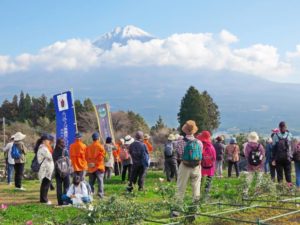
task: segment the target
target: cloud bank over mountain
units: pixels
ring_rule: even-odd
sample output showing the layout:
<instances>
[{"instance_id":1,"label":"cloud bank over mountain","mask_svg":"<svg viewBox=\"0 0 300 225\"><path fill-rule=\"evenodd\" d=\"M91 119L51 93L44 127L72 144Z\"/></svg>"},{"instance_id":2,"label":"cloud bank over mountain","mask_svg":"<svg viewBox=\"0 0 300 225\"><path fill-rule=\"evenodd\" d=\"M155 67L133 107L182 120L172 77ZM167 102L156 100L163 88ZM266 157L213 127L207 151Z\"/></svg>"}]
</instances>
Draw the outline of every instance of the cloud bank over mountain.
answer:
<instances>
[{"instance_id":1,"label":"cloud bank over mountain","mask_svg":"<svg viewBox=\"0 0 300 225\"><path fill-rule=\"evenodd\" d=\"M165 38L161 38L155 37L139 28L132 26L127 26L123 28L119 27L95 40L70 39L65 41L59 41L52 44L41 49L35 54L24 53L15 57L0 55L0 74L6 74L24 71L33 71L37 70L54 71L88 71L97 68L136 67L175 67L187 70L192 70L229 71L255 75L267 79L279 81L284 81L290 76L294 75L299 72L298 67L300 59L300 48L298 45L295 51L280 55L277 48L274 46L259 43L247 47L241 48L235 47L239 41L238 37L226 30L222 30L219 34L205 33L190 33L174 34Z\"/></svg>"}]
</instances>

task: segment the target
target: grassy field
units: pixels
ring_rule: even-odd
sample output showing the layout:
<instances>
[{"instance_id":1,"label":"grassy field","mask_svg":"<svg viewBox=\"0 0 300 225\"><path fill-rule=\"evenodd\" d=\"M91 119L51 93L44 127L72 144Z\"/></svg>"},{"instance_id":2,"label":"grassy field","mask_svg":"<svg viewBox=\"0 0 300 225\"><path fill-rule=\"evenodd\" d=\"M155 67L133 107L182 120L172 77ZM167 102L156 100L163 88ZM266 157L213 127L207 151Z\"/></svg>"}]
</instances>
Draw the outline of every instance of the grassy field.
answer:
<instances>
[{"instance_id":1,"label":"grassy field","mask_svg":"<svg viewBox=\"0 0 300 225\"><path fill-rule=\"evenodd\" d=\"M49 206L39 203L39 190L40 184L38 180L24 180L25 192L15 191L13 186L9 186L4 182L0 182L0 202L9 206L6 210L0 210L0 224L33 224L131 224L138 223L149 224L168 223L177 221L181 223L191 224L185 220L179 219L174 221L169 219L170 211L168 207L172 205L173 198L176 188L175 183L168 183L159 179L165 177L162 171L148 171L145 187L145 191L139 192L136 190L130 195L125 191L126 185L120 181L120 177L114 177L110 180L105 182L105 198L102 200L96 198L93 205L97 210L89 211L72 207L65 207ZM250 203L241 201L241 189L244 184L242 178L225 178L221 179L215 178L213 182L210 197L202 201L202 204L197 213L206 213L211 215L230 210L243 207L244 206L224 206L216 204L209 204L214 202L244 205ZM264 202L261 203L253 202L249 206L259 205L261 208L251 208L230 213L222 214L222 216L236 219L256 221L258 218L262 219L299 209L297 204L270 203ZM244 223L217 219L212 219L206 216L198 216L194 224L242 224ZM300 218L300 213L271 221L267 224L299 224ZM252 197L273 200L287 198L292 198L272 194L270 190L263 190L263 194L253 194ZM56 205L56 191L49 191L49 199ZM185 202L188 206L191 204L191 191L188 187ZM143 220L134 220L130 221L124 220L115 220L122 217L131 218L142 218ZM108 219L101 222L91 219L106 216ZM291 194L296 195L297 193L288 191L287 194ZM268 189L270 184L265 183L265 188ZM27 167L28 168L31 160L28 160ZM273 206L275 209L264 208Z\"/></svg>"}]
</instances>

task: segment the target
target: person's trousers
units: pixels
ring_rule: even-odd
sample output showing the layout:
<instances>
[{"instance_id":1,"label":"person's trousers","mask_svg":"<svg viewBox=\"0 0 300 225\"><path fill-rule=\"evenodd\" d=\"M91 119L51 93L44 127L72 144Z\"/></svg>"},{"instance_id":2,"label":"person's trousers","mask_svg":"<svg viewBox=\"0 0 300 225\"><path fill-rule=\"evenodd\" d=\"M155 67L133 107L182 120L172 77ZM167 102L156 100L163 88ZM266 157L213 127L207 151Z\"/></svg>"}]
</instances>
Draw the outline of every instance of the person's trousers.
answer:
<instances>
[{"instance_id":1,"label":"person's trousers","mask_svg":"<svg viewBox=\"0 0 300 225\"><path fill-rule=\"evenodd\" d=\"M212 181L213 177L212 176L208 176L206 177L205 186L205 192L207 195L210 191Z\"/></svg>"},{"instance_id":2,"label":"person's trousers","mask_svg":"<svg viewBox=\"0 0 300 225\"><path fill-rule=\"evenodd\" d=\"M167 182L168 181L170 182L174 177L176 181L177 179L178 174L177 161L171 158L169 159L165 159L165 170L167 178Z\"/></svg>"},{"instance_id":3,"label":"person's trousers","mask_svg":"<svg viewBox=\"0 0 300 225\"><path fill-rule=\"evenodd\" d=\"M104 179L111 179L112 172L112 168L110 167L105 167L105 170Z\"/></svg>"},{"instance_id":4,"label":"person's trousers","mask_svg":"<svg viewBox=\"0 0 300 225\"><path fill-rule=\"evenodd\" d=\"M235 168L237 178L238 176L239 178L239 173L238 162L228 161L228 177L231 177L232 170L232 166L236 167Z\"/></svg>"},{"instance_id":5,"label":"person's trousers","mask_svg":"<svg viewBox=\"0 0 300 225\"><path fill-rule=\"evenodd\" d=\"M48 201L48 192L51 184L51 180L49 180L49 179L45 177L46 178L43 178L40 188L40 202L43 203L47 203Z\"/></svg>"},{"instance_id":6,"label":"person's trousers","mask_svg":"<svg viewBox=\"0 0 300 225\"><path fill-rule=\"evenodd\" d=\"M193 201L195 202L199 201L200 197L201 177L201 171L200 166L197 166L193 168L187 166L183 163L181 163L179 167L178 173L177 186L178 191L177 192L177 197L180 202L182 202L183 201L187 185L189 180L191 180L192 193L193 197Z\"/></svg>"},{"instance_id":7,"label":"person's trousers","mask_svg":"<svg viewBox=\"0 0 300 225\"><path fill-rule=\"evenodd\" d=\"M22 181L24 169L24 163L15 163L14 167L15 171L15 187L17 188L21 188L22 186Z\"/></svg>"},{"instance_id":8,"label":"person's trousers","mask_svg":"<svg viewBox=\"0 0 300 225\"><path fill-rule=\"evenodd\" d=\"M269 166L269 162L266 160L264 163L264 172L267 173L268 173L270 169Z\"/></svg>"},{"instance_id":9,"label":"person's trousers","mask_svg":"<svg viewBox=\"0 0 300 225\"><path fill-rule=\"evenodd\" d=\"M276 173L276 166L272 165L272 162L269 162L269 164L271 179L273 181L275 181Z\"/></svg>"},{"instance_id":10,"label":"person's trousers","mask_svg":"<svg viewBox=\"0 0 300 225\"><path fill-rule=\"evenodd\" d=\"M7 182L9 185L12 181L13 174L14 170L14 164L9 164L8 162L7 167Z\"/></svg>"},{"instance_id":11,"label":"person's trousers","mask_svg":"<svg viewBox=\"0 0 300 225\"><path fill-rule=\"evenodd\" d=\"M222 175L223 160L216 160L216 175L221 177Z\"/></svg>"},{"instance_id":12,"label":"person's trousers","mask_svg":"<svg viewBox=\"0 0 300 225\"><path fill-rule=\"evenodd\" d=\"M146 174L147 168L142 165L133 165L132 167L130 180L129 183L129 187L132 188L135 183L138 182L139 189L143 189L144 185L144 181Z\"/></svg>"},{"instance_id":13,"label":"person's trousers","mask_svg":"<svg viewBox=\"0 0 300 225\"><path fill-rule=\"evenodd\" d=\"M248 174L246 174L246 184L247 184L244 190L244 194L248 195L249 189L252 185L253 182L257 183L256 184L255 186L257 187L261 185L261 182L263 174L262 172L248 172Z\"/></svg>"},{"instance_id":14,"label":"person's trousers","mask_svg":"<svg viewBox=\"0 0 300 225\"><path fill-rule=\"evenodd\" d=\"M122 163L120 162L115 162L114 165L114 172L115 176L119 176L121 174L122 170Z\"/></svg>"},{"instance_id":15,"label":"person's trousers","mask_svg":"<svg viewBox=\"0 0 300 225\"><path fill-rule=\"evenodd\" d=\"M295 162L295 166L296 176L296 185L299 189L300 187L300 162Z\"/></svg>"},{"instance_id":16,"label":"person's trousers","mask_svg":"<svg viewBox=\"0 0 300 225\"><path fill-rule=\"evenodd\" d=\"M122 174L122 181L125 181L126 177L126 173L128 169L128 182L130 180L131 172L132 164L127 164L129 165L123 165Z\"/></svg>"},{"instance_id":17,"label":"person's trousers","mask_svg":"<svg viewBox=\"0 0 300 225\"><path fill-rule=\"evenodd\" d=\"M68 190L70 186L70 176L67 176L63 178L58 174L55 174L56 183L56 187L57 197L58 205L63 205L62 195L67 193Z\"/></svg>"},{"instance_id":18,"label":"person's trousers","mask_svg":"<svg viewBox=\"0 0 300 225\"><path fill-rule=\"evenodd\" d=\"M287 183L291 183L292 182L291 179L291 162L289 160L285 160L283 161L276 161L276 165L277 179L279 183L283 181L283 173L284 171L285 178Z\"/></svg>"},{"instance_id":19,"label":"person's trousers","mask_svg":"<svg viewBox=\"0 0 300 225\"><path fill-rule=\"evenodd\" d=\"M98 196L101 198L105 197L104 196L104 172L102 172L98 170L93 173L89 173L89 183L91 187L93 193L94 191L94 185L97 178L98 186Z\"/></svg>"}]
</instances>

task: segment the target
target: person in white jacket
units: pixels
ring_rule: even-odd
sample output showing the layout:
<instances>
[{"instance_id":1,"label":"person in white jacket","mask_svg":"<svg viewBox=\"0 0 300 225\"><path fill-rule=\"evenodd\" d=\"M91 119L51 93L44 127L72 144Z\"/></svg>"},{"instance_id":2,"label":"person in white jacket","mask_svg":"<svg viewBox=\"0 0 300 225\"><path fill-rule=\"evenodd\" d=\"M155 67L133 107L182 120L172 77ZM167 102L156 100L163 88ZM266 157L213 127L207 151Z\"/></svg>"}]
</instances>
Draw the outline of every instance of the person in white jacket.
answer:
<instances>
[{"instance_id":1,"label":"person in white jacket","mask_svg":"<svg viewBox=\"0 0 300 225\"><path fill-rule=\"evenodd\" d=\"M90 203L92 200L92 196L90 196L88 188L85 182L81 180L81 177L76 175L75 175L73 179L73 183L69 188L66 194L62 196L62 200L64 201L64 204L72 204L77 205L75 204Z\"/></svg>"},{"instance_id":2,"label":"person in white jacket","mask_svg":"<svg viewBox=\"0 0 300 225\"><path fill-rule=\"evenodd\" d=\"M7 181L8 185L11 185L12 181L12 178L14 170L14 166L15 162L11 155L11 152L14 141L14 135L10 137L10 142L6 144L5 148L4 146L4 151L6 156L6 160L7 174Z\"/></svg>"},{"instance_id":3,"label":"person in white jacket","mask_svg":"<svg viewBox=\"0 0 300 225\"><path fill-rule=\"evenodd\" d=\"M37 156L38 163L40 164L40 168L38 174L39 179L41 183L40 192L40 202L42 203L51 204L51 201L48 200L48 193L51 183L52 176L54 169L54 164L53 160L52 155L49 148L50 144L51 139L52 141L52 136L48 134L43 134L39 140L40 143L38 147Z\"/></svg>"}]
</instances>

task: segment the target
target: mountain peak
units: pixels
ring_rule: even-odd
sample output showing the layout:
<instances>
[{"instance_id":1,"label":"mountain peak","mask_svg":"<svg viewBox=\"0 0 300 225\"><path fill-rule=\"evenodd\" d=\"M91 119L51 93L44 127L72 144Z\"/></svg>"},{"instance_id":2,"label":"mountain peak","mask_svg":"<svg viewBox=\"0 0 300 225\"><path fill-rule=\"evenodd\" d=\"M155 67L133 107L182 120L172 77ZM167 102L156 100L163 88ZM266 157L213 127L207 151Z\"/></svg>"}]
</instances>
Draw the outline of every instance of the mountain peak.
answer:
<instances>
[{"instance_id":1,"label":"mountain peak","mask_svg":"<svg viewBox=\"0 0 300 225\"><path fill-rule=\"evenodd\" d=\"M128 25L124 27L117 27L112 31L108 33L106 33L99 38L94 41L94 45L100 48L107 50L111 49L113 43L117 43L122 45L126 45L129 40L138 40L142 42L145 42L150 40L154 38L154 37L145 31L139 28L132 25Z\"/></svg>"}]
</instances>

